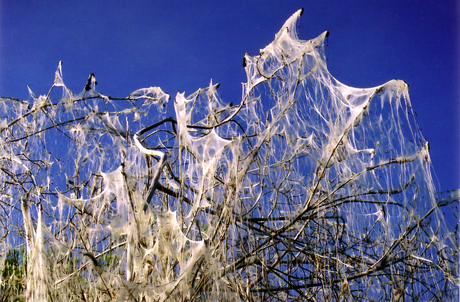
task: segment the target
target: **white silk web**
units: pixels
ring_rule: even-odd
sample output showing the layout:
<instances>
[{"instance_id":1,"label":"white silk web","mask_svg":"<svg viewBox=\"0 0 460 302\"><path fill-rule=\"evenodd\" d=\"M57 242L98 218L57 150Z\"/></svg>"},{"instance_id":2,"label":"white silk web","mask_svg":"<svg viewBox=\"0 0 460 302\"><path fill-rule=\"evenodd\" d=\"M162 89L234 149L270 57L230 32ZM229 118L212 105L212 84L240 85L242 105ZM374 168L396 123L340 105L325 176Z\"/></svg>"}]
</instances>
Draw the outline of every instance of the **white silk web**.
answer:
<instances>
[{"instance_id":1,"label":"white silk web","mask_svg":"<svg viewBox=\"0 0 460 302\"><path fill-rule=\"evenodd\" d=\"M457 221L446 220L443 211L455 211L458 205L458 191L438 195L431 177L429 147L418 127L411 108L407 83L394 80L377 87L361 89L346 86L331 76L327 69L323 48L327 32L312 40L298 40L295 21L302 14L300 9L283 26L273 41L256 56L245 55L243 62L247 75L240 103L224 104L217 94L218 85L212 83L187 97L179 92L174 101L175 117L166 117L165 109L170 97L158 87L140 89L125 98L111 98L96 91L96 79L92 73L82 93L75 95L64 85L61 63L56 71L55 82L48 95L36 97L30 89L30 101L0 98L0 168L2 277L0 292L2 297L17 295L27 299L52 300L221 301L353 300L450 299L459 294ZM63 94L52 100L58 86Z\"/></svg>"}]
</instances>

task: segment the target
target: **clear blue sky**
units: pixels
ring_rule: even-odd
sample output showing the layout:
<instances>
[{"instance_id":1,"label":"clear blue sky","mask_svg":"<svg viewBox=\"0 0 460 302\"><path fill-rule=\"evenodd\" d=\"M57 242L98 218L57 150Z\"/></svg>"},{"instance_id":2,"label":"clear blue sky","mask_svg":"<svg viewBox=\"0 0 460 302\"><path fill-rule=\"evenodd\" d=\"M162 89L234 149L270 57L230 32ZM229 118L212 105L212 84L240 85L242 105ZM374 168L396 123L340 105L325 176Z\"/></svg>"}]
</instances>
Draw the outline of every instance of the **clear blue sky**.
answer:
<instances>
[{"instance_id":1,"label":"clear blue sky","mask_svg":"<svg viewBox=\"0 0 460 302\"><path fill-rule=\"evenodd\" d=\"M46 94L53 83L55 71L59 61L63 61L64 82L73 91L78 93L82 90L90 73L95 73L98 83L97 90L107 95L122 97L142 87L159 86L174 97L177 91L185 91L186 95L208 85L210 80L221 83L219 91L225 101L239 102L242 82L246 81L242 60L245 51L254 56L271 41L286 19L298 9L304 7L304 15L300 18L300 39L313 39L327 29L331 32L326 50L329 71L340 81L354 87L374 87L395 78L408 82L412 104L424 136L430 142L432 162L443 190L459 188L460 86L460 46L459 0L441 1L285 1L87 1L12 1L0 0L0 95L28 99L27 84L37 94Z\"/></svg>"}]
</instances>

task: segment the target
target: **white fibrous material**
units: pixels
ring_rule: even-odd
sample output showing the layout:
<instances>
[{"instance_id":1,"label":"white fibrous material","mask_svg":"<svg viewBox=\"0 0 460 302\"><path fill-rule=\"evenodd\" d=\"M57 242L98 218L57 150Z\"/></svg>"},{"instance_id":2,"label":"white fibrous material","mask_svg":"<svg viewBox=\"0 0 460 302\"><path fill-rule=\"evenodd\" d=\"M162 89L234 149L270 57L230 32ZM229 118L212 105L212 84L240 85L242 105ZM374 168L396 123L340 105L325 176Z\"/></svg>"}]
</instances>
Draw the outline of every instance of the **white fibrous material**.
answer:
<instances>
[{"instance_id":1,"label":"white fibrous material","mask_svg":"<svg viewBox=\"0 0 460 302\"><path fill-rule=\"evenodd\" d=\"M188 96L179 92L173 103L175 116L167 117L166 110L170 97L158 87L138 89L125 98L113 98L97 92L95 75L91 74L81 94L74 94L64 84L61 62L56 72L54 84L47 95L36 97L29 87L30 98L26 101L9 98L0 98L0 237L1 300L56 301L322 301L450 300L459 295L458 191L438 193L432 178L428 143L423 137L413 115L406 83L396 79L377 87L363 89L349 87L336 80L327 70L324 48L327 32L312 40L298 40L295 21L302 14L301 9L287 20L273 41L256 56L245 55L243 63L247 76L240 102L224 103L217 94L218 84L212 84Z\"/></svg>"}]
</instances>

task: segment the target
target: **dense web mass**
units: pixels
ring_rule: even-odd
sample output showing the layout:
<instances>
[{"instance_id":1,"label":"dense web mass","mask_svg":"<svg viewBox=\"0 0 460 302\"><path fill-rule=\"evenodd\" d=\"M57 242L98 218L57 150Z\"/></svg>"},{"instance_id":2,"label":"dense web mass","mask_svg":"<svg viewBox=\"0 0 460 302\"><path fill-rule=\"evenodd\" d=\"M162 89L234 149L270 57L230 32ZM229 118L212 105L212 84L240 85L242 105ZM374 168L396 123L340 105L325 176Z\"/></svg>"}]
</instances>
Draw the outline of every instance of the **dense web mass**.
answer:
<instances>
[{"instance_id":1,"label":"dense web mass","mask_svg":"<svg viewBox=\"0 0 460 302\"><path fill-rule=\"evenodd\" d=\"M273 41L256 56L245 55L243 62L247 75L240 103L225 104L217 94L218 84L212 84L188 96L178 92L173 103L175 117L166 117L166 108L171 97L157 87L139 89L125 98L112 98L97 92L95 76L91 74L82 92L75 95L64 85L61 62L57 69L54 84L47 95L36 97L31 90L29 100L0 98L0 246L2 275L0 292L2 299L16 296L26 300L139 301L250 301L430 300L446 301L459 295L459 260L458 223L445 218L445 211L457 213L459 192L437 193L432 178L428 143L423 137L413 115L406 82L394 80L377 87L361 89L346 86L331 76L327 69L323 48L327 32L312 40L298 40L295 23L301 13L299 9L283 26Z\"/></svg>"}]
</instances>

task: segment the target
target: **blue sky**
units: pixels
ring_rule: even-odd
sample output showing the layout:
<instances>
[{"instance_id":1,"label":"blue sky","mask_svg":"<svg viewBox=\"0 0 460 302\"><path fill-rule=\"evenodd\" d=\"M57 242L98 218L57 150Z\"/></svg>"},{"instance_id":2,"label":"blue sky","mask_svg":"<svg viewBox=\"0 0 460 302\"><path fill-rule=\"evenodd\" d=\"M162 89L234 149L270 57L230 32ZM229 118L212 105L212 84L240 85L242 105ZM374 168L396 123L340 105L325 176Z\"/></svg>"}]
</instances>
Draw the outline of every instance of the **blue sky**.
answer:
<instances>
[{"instance_id":1,"label":"blue sky","mask_svg":"<svg viewBox=\"0 0 460 302\"><path fill-rule=\"evenodd\" d=\"M210 80L221 83L219 91L224 101L237 103L241 95L241 83L247 80L241 63L245 51L254 56L270 42L288 17L303 6L305 10L300 20L299 34L301 39L315 38L327 29L330 33L326 50L328 69L342 83L356 87L374 87L396 78L408 82L412 105L425 138L430 142L432 162L443 190L459 188L460 88L460 9L458 0L439 1L235 1L81 1L0 1L0 95L28 99L28 84L36 94L46 94L53 82L58 62L62 59L64 81L71 90L78 93L82 90L90 73L95 73L98 83L97 90L107 95L122 97L139 88L159 86L174 97L177 91L185 91L187 95L209 84Z\"/></svg>"}]
</instances>

